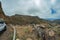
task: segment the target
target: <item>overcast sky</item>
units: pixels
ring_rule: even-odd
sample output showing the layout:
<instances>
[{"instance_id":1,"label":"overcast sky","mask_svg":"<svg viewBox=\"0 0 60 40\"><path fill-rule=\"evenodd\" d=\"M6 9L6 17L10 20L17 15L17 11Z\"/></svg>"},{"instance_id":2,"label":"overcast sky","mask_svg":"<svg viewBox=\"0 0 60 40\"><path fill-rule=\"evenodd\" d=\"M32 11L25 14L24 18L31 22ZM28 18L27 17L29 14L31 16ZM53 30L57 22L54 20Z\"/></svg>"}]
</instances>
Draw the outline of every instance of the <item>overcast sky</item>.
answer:
<instances>
[{"instance_id":1,"label":"overcast sky","mask_svg":"<svg viewBox=\"0 0 60 40\"><path fill-rule=\"evenodd\" d=\"M60 0L0 0L2 2L2 6L5 13L5 14L10 16L15 14L28 15L37 16L41 18L49 18L58 19L60 16Z\"/></svg>"}]
</instances>

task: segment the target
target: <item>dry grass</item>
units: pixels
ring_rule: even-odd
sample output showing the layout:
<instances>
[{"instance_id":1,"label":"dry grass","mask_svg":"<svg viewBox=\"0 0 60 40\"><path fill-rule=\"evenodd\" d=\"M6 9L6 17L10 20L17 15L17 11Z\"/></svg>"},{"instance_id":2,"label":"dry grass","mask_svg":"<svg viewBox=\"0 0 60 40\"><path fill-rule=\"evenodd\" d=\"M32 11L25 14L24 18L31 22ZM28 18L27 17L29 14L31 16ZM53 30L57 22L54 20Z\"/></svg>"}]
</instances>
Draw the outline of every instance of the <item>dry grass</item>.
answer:
<instances>
[{"instance_id":1,"label":"dry grass","mask_svg":"<svg viewBox=\"0 0 60 40\"><path fill-rule=\"evenodd\" d=\"M37 37L33 31L33 30L32 26L16 26L17 34L18 37L22 40L29 40L27 39L32 40L37 40Z\"/></svg>"}]
</instances>

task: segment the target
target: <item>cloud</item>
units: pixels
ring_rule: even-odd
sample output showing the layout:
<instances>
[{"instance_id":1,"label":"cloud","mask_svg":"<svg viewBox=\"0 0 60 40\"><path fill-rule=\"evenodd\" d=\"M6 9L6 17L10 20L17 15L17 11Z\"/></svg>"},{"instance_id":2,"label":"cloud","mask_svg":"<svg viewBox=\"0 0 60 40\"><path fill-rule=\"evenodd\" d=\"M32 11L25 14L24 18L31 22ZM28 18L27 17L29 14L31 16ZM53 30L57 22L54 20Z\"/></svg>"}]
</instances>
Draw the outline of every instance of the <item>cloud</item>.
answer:
<instances>
[{"instance_id":1,"label":"cloud","mask_svg":"<svg viewBox=\"0 0 60 40\"><path fill-rule=\"evenodd\" d=\"M55 4L56 0L51 0L51 3L54 4Z\"/></svg>"},{"instance_id":2,"label":"cloud","mask_svg":"<svg viewBox=\"0 0 60 40\"><path fill-rule=\"evenodd\" d=\"M12 15L17 14L28 15L37 16L41 18L59 18L60 16L59 17L60 13L60 1L58 0L37 0L39 1L35 0L3 0L2 3L3 9L6 15ZM57 13L53 14L51 13L51 8L52 8L57 11L55 12ZM51 5L51 3L52 3L52 4Z\"/></svg>"},{"instance_id":3,"label":"cloud","mask_svg":"<svg viewBox=\"0 0 60 40\"><path fill-rule=\"evenodd\" d=\"M3 0L0 0L1 1Z\"/></svg>"}]
</instances>

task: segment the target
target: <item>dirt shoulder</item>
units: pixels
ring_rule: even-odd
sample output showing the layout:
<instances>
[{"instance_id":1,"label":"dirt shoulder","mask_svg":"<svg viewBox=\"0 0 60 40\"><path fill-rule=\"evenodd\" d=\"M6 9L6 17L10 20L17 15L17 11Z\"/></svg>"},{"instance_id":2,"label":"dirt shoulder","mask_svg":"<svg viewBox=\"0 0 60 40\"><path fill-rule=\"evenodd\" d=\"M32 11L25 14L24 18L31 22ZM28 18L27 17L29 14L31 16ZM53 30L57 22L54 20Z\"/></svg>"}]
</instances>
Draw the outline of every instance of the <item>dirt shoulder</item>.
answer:
<instances>
[{"instance_id":1,"label":"dirt shoulder","mask_svg":"<svg viewBox=\"0 0 60 40\"><path fill-rule=\"evenodd\" d=\"M11 40L11 36L9 35L11 35L13 31L11 27L8 25L7 28L7 30L3 32L0 36L0 39L3 40Z\"/></svg>"}]
</instances>

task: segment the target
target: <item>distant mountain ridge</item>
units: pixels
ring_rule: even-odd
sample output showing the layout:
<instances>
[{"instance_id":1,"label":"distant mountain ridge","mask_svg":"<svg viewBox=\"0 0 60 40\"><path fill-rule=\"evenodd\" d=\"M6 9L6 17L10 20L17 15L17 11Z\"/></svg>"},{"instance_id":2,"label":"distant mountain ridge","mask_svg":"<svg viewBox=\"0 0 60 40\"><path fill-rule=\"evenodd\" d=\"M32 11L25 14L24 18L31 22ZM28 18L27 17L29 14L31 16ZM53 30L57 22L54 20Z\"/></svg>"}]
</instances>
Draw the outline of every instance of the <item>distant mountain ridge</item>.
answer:
<instances>
[{"instance_id":1,"label":"distant mountain ridge","mask_svg":"<svg viewBox=\"0 0 60 40\"><path fill-rule=\"evenodd\" d=\"M13 24L34 24L32 23L39 24L43 22L42 20L44 19L40 19L40 18L36 16L32 16L22 15L15 15L11 16L7 19L10 19L10 22Z\"/></svg>"},{"instance_id":2,"label":"distant mountain ridge","mask_svg":"<svg viewBox=\"0 0 60 40\"><path fill-rule=\"evenodd\" d=\"M60 19L57 19L52 22L59 24L60 24Z\"/></svg>"}]
</instances>

